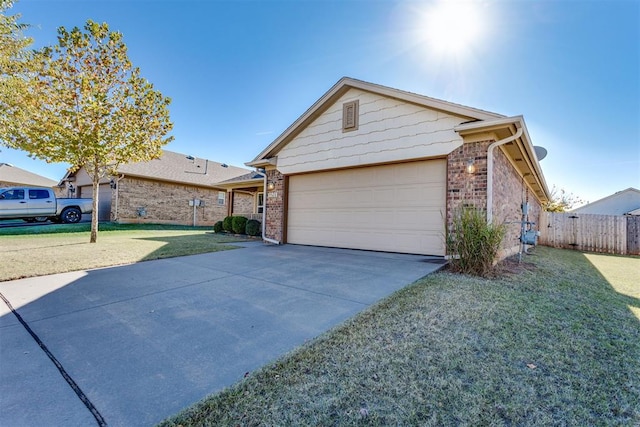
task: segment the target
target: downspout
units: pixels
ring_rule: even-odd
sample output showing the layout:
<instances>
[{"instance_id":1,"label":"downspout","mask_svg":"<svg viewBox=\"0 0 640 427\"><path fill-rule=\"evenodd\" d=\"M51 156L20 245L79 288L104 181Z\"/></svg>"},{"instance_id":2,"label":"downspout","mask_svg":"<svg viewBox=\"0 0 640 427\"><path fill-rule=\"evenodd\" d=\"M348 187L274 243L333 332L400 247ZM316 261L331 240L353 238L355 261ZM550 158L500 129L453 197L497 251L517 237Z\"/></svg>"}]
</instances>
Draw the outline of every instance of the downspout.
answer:
<instances>
[{"instance_id":1,"label":"downspout","mask_svg":"<svg viewBox=\"0 0 640 427\"><path fill-rule=\"evenodd\" d=\"M487 223L492 223L493 199L493 149L498 146L511 142L519 138L523 133L523 129L521 125L515 134L509 137L496 141L489 146L487 150L487 210L486 208L487 216Z\"/></svg>"},{"instance_id":2,"label":"downspout","mask_svg":"<svg viewBox=\"0 0 640 427\"><path fill-rule=\"evenodd\" d=\"M267 178L266 173L260 172L262 171L257 170L256 173L263 177L264 181L263 186L264 197L263 198L262 226L262 240L274 244L279 245L280 243L279 241L272 239L266 237L266 222L267 200Z\"/></svg>"}]
</instances>

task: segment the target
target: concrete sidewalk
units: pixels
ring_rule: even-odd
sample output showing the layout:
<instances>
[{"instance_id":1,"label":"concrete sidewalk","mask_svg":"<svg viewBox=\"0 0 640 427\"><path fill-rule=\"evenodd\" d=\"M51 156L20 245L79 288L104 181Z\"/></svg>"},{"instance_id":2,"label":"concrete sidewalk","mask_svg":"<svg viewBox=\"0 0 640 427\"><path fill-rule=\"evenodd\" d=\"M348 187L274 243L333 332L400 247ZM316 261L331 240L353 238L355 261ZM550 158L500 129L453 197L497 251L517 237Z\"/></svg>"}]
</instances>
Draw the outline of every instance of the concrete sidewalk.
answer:
<instances>
[{"instance_id":1,"label":"concrete sidewalk","mask_svg":"<svg viewBox=\"0 0 640 427\"><path fill-rule=\"evenodd\" d=\"M21 324L4 302L0 301L0 426L75 425L145 426L154 424L201 399L242 379L244 375L279 357L410 283L439 268L442 264L429 262L429 257L290 245L269 247L255 241L238 250L145 262L127 266L62 274L0 283L0 291L26 324ZM84 404L60 372L64 372L86 398ZM60 363L57 367L45 351Z\"/></svg>"}]
</instances>

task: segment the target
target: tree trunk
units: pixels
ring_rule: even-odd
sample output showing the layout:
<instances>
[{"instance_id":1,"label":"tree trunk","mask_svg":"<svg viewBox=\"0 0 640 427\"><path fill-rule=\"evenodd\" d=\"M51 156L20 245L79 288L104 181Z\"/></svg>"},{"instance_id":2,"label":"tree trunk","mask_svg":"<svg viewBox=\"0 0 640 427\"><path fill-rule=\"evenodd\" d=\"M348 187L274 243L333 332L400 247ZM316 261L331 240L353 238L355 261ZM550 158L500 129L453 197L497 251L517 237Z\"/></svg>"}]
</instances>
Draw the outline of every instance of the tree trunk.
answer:
<instances>
[{"instance_id":1,"label":"tree trunk","mask_svg":"<svg viewBox=\"0 0 640 427\"><path fill-rule=\"evenodd\" d=\"M99 210L98 212L99 200L99 183L100 177L96 170L94 171L92 179L93 181L92 185L93 203L93 207L91 219L91 228L90 243L97 243L98 227L98 218Z\"/></svg>"}]
</instances>

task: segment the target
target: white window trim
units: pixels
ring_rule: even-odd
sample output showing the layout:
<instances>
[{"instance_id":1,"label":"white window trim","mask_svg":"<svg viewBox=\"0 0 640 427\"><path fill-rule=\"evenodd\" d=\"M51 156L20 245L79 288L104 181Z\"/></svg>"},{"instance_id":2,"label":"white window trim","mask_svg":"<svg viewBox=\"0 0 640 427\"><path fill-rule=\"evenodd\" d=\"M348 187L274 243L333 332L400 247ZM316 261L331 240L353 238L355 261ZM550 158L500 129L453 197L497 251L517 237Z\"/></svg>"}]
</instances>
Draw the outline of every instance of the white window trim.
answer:
<instances>
[{"instance_id":1,"label":"white window trim","mask_svg":"<svg viewBox=\"0 0 640 427\"><path fill-rule=\"evenodd\" d=\"M256 197L256 213L260 213L264 212L260 210L262 208L264 211L264 207L265 193L263 192L257 192ZM260 204L260 195L262 195L262 204Z\"/></svg>"}]
</instances>

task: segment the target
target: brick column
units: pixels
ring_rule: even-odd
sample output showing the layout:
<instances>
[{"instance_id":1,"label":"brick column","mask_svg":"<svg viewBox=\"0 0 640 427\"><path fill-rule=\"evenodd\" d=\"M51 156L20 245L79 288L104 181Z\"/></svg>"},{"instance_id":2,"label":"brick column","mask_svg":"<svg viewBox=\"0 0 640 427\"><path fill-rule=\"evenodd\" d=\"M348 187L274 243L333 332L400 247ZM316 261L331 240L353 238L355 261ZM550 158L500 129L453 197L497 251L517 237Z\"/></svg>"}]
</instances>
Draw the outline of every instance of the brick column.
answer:
<instances>
[{"instance_id":1,"label":"brick column","mask_svg":"<svg viewBox=\"0 0 640 427\"><path fill-rule=\"evenodd\" d=\"M275 186L273 190L265 189L266 216L265 233L266 237L282 242L284 241L285 228L286 206L285 202L286 182L285 176L276 169L266 171L267 179L267 188L272 182Z\"/></svg>"}]
</instances>

